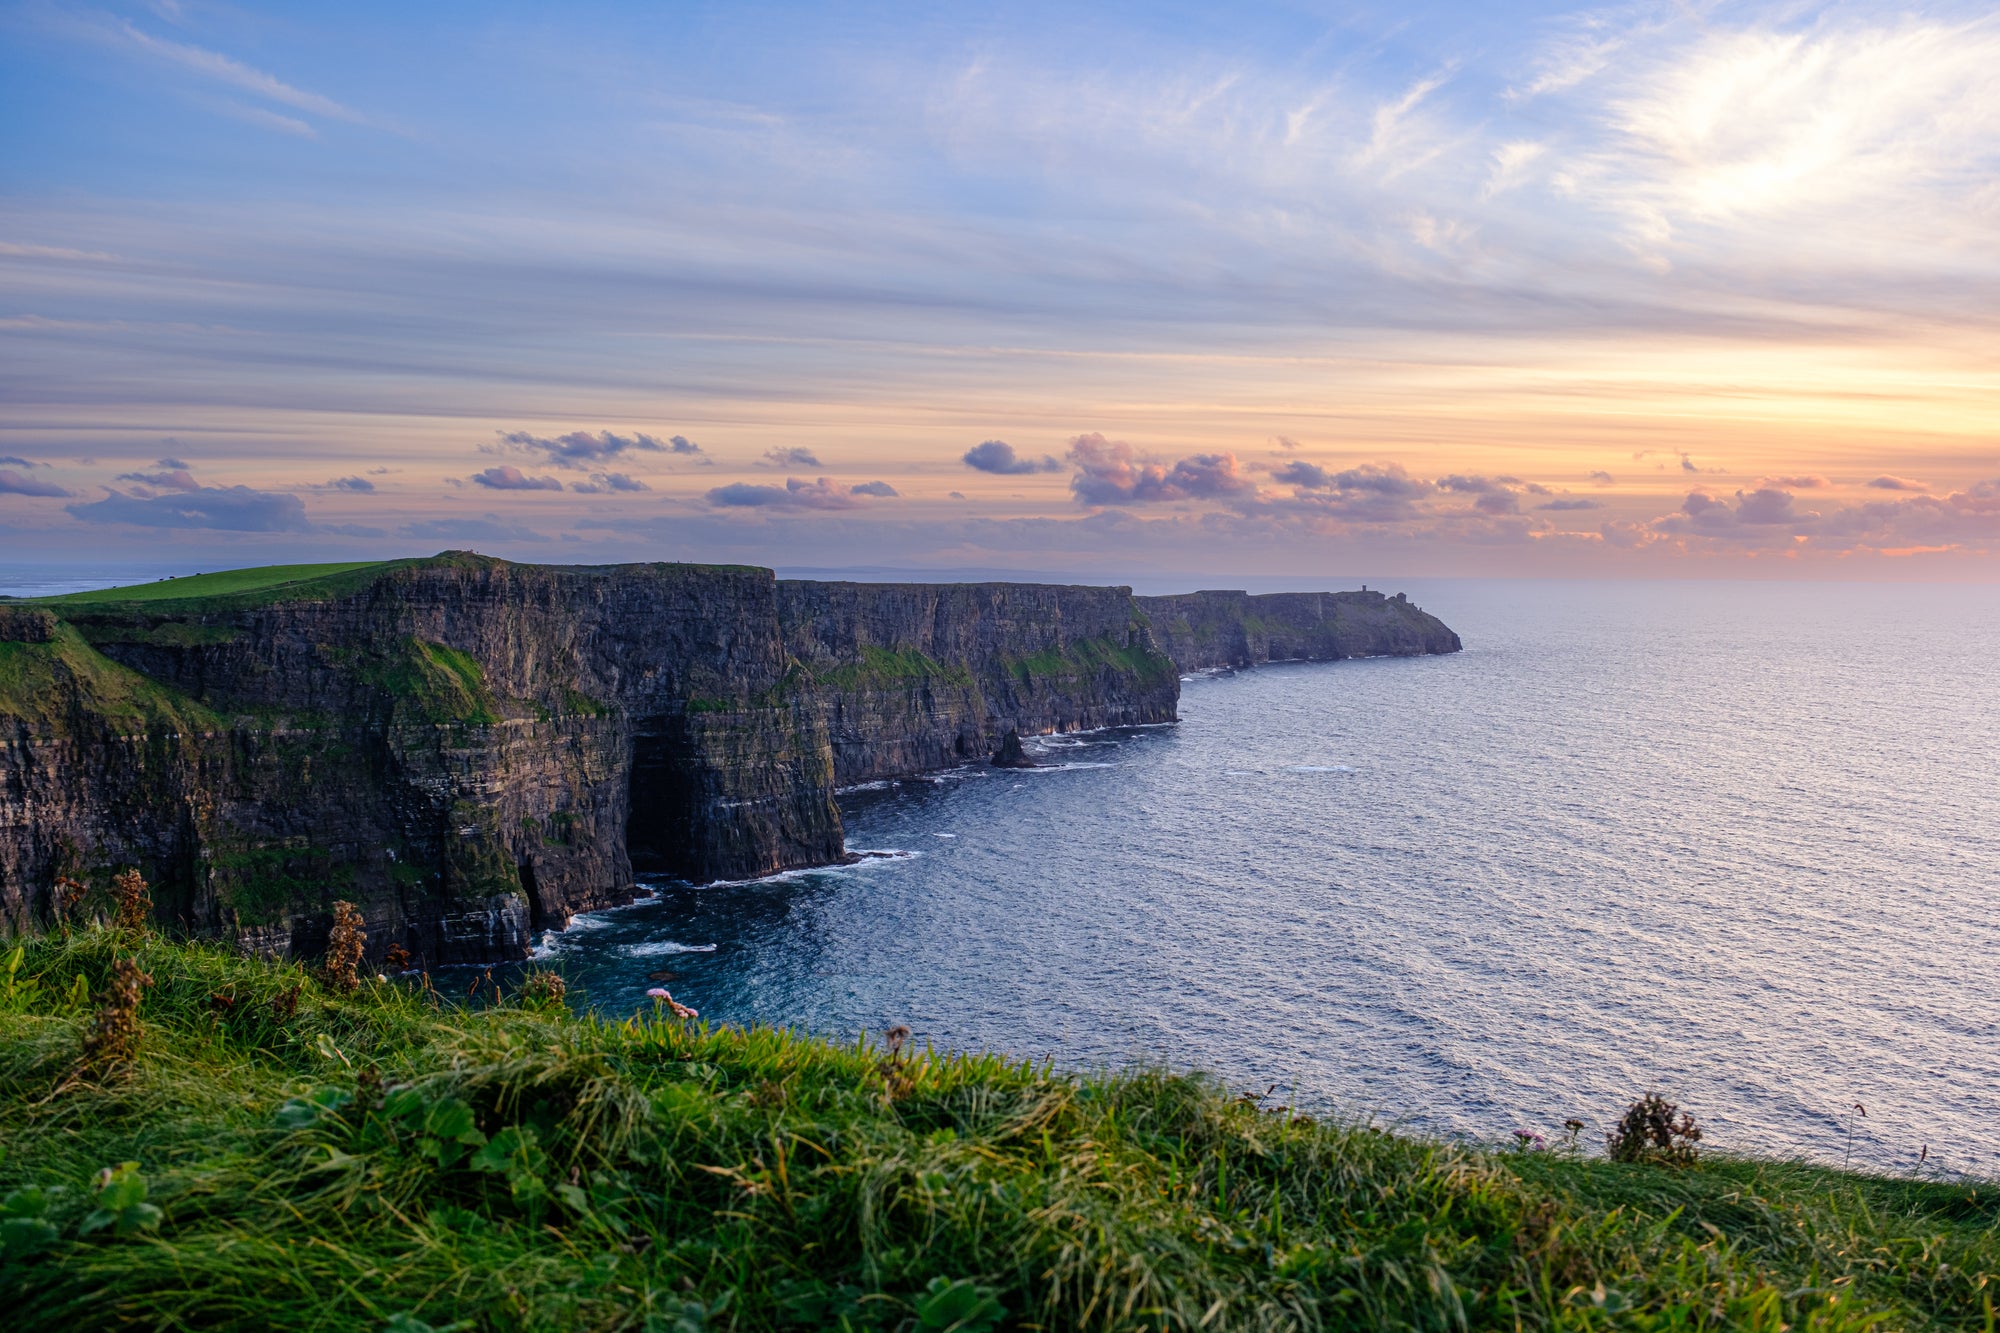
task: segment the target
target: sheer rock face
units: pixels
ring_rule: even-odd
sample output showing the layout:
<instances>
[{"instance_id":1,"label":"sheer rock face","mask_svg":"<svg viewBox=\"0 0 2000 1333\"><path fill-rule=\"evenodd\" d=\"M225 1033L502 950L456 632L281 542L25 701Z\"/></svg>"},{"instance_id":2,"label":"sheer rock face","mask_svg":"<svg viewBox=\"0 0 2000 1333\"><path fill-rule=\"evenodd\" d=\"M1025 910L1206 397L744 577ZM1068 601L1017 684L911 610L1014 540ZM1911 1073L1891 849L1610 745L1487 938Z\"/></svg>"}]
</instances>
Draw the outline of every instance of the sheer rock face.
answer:
<instances>
[{"instance_id":1,"label":"sheer rock face","mask_svg":"<svg viewBox=\"0 0 2000 1333\"><path fill-rule=\"evenodd\" d=\"M428 966L521 957L537 934L581 912L630 900L635 869L706 880L747 878L843 858L836 786L989 758L1010 730L1024 735L1174 720L1181 668L1296 657L1456 650L1457 636L1405 603L1373 594L1273 599L1224 594L1135 599L1123 588L777 582L767 570L676 565L550 568L455 554L300 583L265 595L0 608L0 913L14 932L54 921L58 875L100 888L119 867L143 869L163 923L274 954L315 955L323 945L335 899L361 906L374 958L398 943Z\"/></svg>"},{"instance_id":2,"label":"sheer rock face","mask_svg":"<svg viewBox=\"0 0 2000 1333\"><path fill-rule=\"evenodd\" d=\"M921 585L783 581L777 587L785 641L823 695L836 780L844 785L989 758L1009 730L1031 735L1174 721L1179 677L1158 647L1127 588L1007 584Z\"/></svg>"},{"instance_id":3,"label":"sheer rock face","mask_svg":"<svg viewBox=\"0 0 2000 1333\"><path fill-rule=\"evenodd\" d=\"M1378 592L1248 594L1242 591L1204 591L1186 594L1134 598L1149 620L1155 638L1181 671L1242 667L1267 662L1298 660L1320 661L1372 656L1409 656L1458 652L1463 647L1457 634L1399 594L1391 597Z\"/></svg>"}]
</instances>

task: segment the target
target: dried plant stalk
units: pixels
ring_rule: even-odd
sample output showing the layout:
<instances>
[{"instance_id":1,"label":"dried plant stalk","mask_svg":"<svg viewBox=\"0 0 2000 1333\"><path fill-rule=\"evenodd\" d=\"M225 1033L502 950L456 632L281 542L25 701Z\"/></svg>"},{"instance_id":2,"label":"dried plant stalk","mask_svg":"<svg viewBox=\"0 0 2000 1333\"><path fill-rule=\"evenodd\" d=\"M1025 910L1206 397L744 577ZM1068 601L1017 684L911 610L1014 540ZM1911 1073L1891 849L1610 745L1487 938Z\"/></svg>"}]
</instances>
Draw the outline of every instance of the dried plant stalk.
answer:
<instances>
[{"instance_id":1,"label":"dried plant stalk","mask_svg":"<svg viewBox=\"0 0 2000 1333\"><path fill-rule=\"evenodd\" d=\"M330 987L342 993L352 994L359 986L358 968L367 936L362 915L352 903L342 900L334 903L334 919L323 970L324 979Z\"/></svg>"},{"instance_id":2,"label":"dried plant stalk","mask_svg":"<svg viewBox=\"0 0 2000 1333\"><path fill-rule=\"evenodd\" d=\"M128 958L119 958L114 963L113 976L105 998L84 1041L84 1061L87 1066L101 1073L131 1063L140 1029L137 1014L143 989L153 984L153 978L140 970L136 962Z\"/></svg>"},{"instance_id":3,"label":"dried plant stalk","mask_svg":"<svg viewBox=\"0 0 2000 1333\"><path fill-rule=\"evenodd\" d=\"M152 904L147 882L136 868L128 868L115 876L112 882L116 905L115 926L119 931L134 934L143 934L150 924Z\"/></svg>"}]
</instances>

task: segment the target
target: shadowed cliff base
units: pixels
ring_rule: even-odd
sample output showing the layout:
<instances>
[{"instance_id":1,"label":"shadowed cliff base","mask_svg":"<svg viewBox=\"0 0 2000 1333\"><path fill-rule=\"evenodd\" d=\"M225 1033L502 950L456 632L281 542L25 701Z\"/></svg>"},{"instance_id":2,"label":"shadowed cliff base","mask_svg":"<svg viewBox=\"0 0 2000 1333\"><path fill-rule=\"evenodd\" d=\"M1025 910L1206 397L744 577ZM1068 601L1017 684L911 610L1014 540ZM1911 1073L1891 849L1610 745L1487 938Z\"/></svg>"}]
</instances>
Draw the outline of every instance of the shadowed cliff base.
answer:
<instances>
[{"instance_id":1,"label":"shadowed cliff base","mask_svg":"<svg viewBox=\"0 0 2000 1333\"><path fill-rule=\"evenodd\" d=\"M1269 660L1456 651L1458 637L1404 600L1375 593L1133 597L1127 588L1026 584L874 584L777 580L766 570L736 566L535 567L454 551L430 559L237 571L0 606L0 912L18 933L55 920L57 880L102 886L118 868L138 865L155 885L159 920L259 952L303 957L322 948L334 898L354 900L374 923L372 954L397 946L431 965L521 957L539 931L564 927L574 913L630 900L635 869L706 882L834 863L844 856L837 787L992 758L1006 738L1175 721L1180 671Z\"/></svg>"}]
</instances>

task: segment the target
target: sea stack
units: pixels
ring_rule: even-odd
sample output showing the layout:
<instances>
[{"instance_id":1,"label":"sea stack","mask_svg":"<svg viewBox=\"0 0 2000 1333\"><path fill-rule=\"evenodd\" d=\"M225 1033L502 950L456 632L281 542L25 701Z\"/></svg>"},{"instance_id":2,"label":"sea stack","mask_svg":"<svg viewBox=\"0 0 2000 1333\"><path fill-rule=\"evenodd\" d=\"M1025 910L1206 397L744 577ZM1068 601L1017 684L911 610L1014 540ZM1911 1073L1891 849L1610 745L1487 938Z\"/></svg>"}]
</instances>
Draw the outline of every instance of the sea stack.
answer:
<instances>
[{"instance_id":1,"label":"sea stack","mask_svg":"<svg viewBox=\"0 0 2000 1333\"><path fill-rule=\"evenodd\" d=\"M1002 768L1021 769L1037 767L1036 762L1026 754L1018 731L1010 729L1005 735L991 761L993 766Z\"/></svg>"}]
</instances>

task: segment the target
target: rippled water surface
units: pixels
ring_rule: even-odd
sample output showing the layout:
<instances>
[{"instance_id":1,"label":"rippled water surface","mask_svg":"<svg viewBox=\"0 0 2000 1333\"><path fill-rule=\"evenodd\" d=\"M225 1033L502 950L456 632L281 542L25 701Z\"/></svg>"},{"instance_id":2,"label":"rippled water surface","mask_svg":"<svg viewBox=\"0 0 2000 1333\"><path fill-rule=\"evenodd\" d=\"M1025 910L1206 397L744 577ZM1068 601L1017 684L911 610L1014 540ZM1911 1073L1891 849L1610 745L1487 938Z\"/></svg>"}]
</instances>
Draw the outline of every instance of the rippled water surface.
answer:
<instances>
[{"instance_id":1,"label":"rippled water surface","mask_svg":"<svg viewBox=\"0 0 2000 1333\"><path fill-rule=\"evenodd\" d=\"M1857 1160L1913 1165L1921 1148L1963 1170L2000 1168L2000 589L1463 582L1407 585L1468 644L1457 657L1277 666L1185 683L1180 725L1062 739L1042 746L1048 768L1022 773L972 769L845 796L850 846L912 855L741 886L662 886L659 900L583 920L553 950L601 1007L630 1011L656 971L709 1018L845 1034L907 1021L921 1040L1090 1064L1135 1058L1214 1070L1234 1086L1473 1137L1607 1120L1636 1093L1659 1088L1695 1110L1718 1146L1840 1158L1852 1122Z\"/></svg>"}]
</instances>

